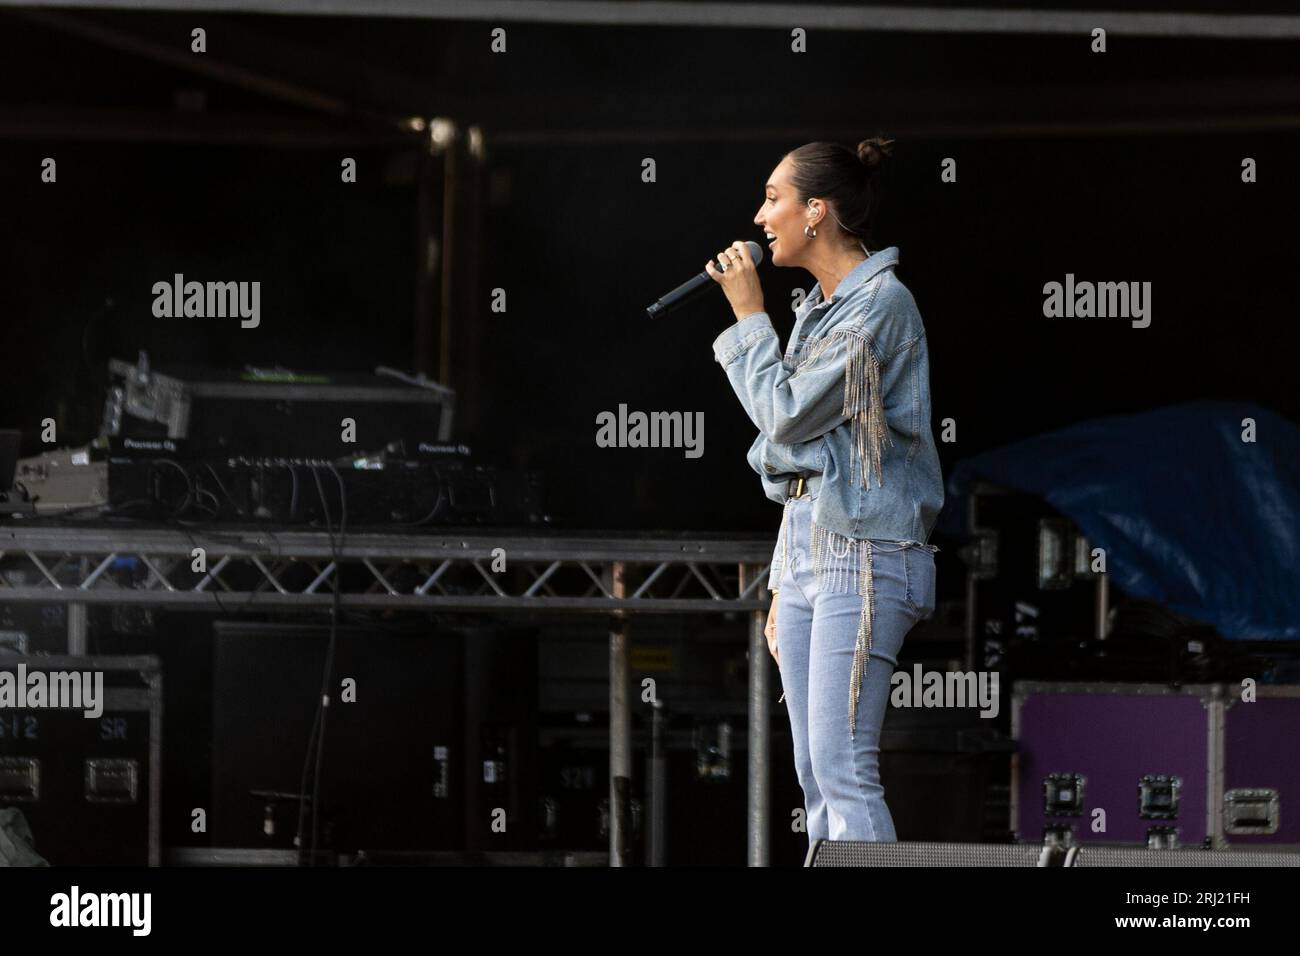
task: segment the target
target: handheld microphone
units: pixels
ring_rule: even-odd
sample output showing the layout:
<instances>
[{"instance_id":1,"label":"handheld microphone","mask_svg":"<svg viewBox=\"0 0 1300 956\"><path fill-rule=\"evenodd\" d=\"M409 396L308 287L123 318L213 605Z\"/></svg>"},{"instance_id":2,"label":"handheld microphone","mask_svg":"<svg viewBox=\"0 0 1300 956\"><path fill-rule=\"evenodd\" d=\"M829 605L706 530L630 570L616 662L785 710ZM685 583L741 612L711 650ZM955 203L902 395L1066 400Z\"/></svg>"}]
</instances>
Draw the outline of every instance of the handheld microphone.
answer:
<instances>
[{"instance_id":1,"label":"handheld microphone","mask_svg":"<svg viewBox=\"0 0 1300 956\"><path fill-rule=\"evenodd\" d=\"M702 272L663 296L646 309L647 317L654 318L661 316L695 298L707 288L717 284L707 271ZM763 260L763 249L757 242L751 240L746 242L752 260L757 267Z\"/></svg>"}]
</instances>

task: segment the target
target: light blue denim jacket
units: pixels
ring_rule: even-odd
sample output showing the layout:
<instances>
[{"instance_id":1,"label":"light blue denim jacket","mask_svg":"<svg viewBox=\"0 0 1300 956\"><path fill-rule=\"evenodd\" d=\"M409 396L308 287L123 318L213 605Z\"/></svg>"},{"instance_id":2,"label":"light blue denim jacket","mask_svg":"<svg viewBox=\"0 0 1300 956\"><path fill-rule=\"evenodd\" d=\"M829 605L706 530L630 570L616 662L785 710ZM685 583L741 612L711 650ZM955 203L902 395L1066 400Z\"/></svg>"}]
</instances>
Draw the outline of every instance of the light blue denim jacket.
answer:
<instances>
[{"instance_id":1,"label":"light blue denim jacket","mask_svg":"<svg viewBox=\"0 0 1300 956\"><path fill-rule=\"evenodd\" d=\"M825 302L819 282L796 311L796 322L784 356L767 312L755 312L732 324L714 342L714 354L759 433L747 456L769 499L785 504L789 479L804 476L816 499L813 506L814 532L836 557L869 539L926 545L944 499L943 479L931 428L931 403L927 341L921 317L911 293L895 275L900 250L892 246L874 253L852 270ZM783 520L769 578L769 589L776 590L785 564Z\"/></svg>"}]
</instances>

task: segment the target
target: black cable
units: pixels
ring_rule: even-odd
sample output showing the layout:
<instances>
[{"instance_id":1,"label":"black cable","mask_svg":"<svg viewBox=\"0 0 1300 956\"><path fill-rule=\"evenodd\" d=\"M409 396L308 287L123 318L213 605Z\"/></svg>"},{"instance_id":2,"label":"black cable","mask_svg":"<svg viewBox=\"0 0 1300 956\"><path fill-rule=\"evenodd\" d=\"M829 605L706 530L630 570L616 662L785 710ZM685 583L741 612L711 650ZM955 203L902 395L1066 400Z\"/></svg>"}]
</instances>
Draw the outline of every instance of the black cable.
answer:
<instances>
[{"instance_id":1,"label":"black cable","mask_svg":"<svg viewBox=\"0 0 1300 956\"><path fill-rule=\"evenodd\" d=\"M150 462L151 468L162 464L169 465L179 471L185 480L187 489L185 497L181 504L172 509L168 517L175 518L183 514L188 508L191 502L195 497L195 491L196 487L192 477L186 469L172 459L164 458L157 458ZM165 504L161 499L155 496L154 503L160 505Z\"/></svg>"},{"instance_id":2,"label":"black cable","mask_svg":"<svg viewBox=\"0 0 1300 956\"><path fill-rule=\"evenodd\" d=\"M312 794L312 806L311 865L315 865L319 830L321 778L323 772L324 744L332 679L333 663L336 645L338 611L340 598L341 556L341 545L334 541L327 500L321 484L318 470L313 467L313 474L326 519L335 565L331 611L330 635L326 655L318 712L320 729L316 741L316 747Z\"/></svg>"},{"instance_id":3,"label":"black cable","mask_svg":"<svg viewBox=\"0 0 1300 956\"><path fill-rule=\"evenodd\" d=\"M315 746L322 719L324 695L328 689L329 654L327 649L325 671L323 675L322 690L317 699L313 722L305 750L303 769L300 780L298 825L296 838L299 854L299 866L304 865L304 852L307 848L304 831L307 795L306 785L308 775L313 765L316 754ZM328 506L326 502L316 466L310 465L324 512L328 537L336 575L339 567L337 553ZM314 793L312 803L313 830L314 830L318 804ZM314 865L314 837L310 865ZM337 593L337 576L334 589Z\"/></svg>"},{"instance_id":4,"label":"black cable","mask_svg":"<svg viewBox=\"0 0 1300 956\"><path fill-rule=\"evenodd\" d=\"M220 515L220 501L214 493L207 489L199 487L196 497L196 506L203 496L210 498L212 502L212 506L208 514L212 520L218 519Z\"/></svg>"},{"instance_id":5,"label":"black cable","mask_svg":"<svg viewBox=\"0 0 1300 956\"><path fill-rule=\"evenodd\" d=\"M331 462L328 466L335 478L339 488L340 496L341 517L340 528L340 550L342 549L344 540L346 535L347 515L347 498L345 485L341 476L335 465Z\"/></svg>"},{"instance_id":6,"label":"black cable","mask_svg":"<svg viewBox=\"0 0 1300 956\"><path fill-rule=\"evenodd\" d=\"M213 596L214 602L223 614L242 613L250 609L256 600L257 593L255 589L250 590L248 599L238 608L229 608L221 602L217 588L221 586L221 582L213 576L214 588L208 592ZM190 528L220 532L220 529L206 528L203 522L188 522L173 518L167 525L176 527L184 533L194 548L199 548L196 540L190 532ZM275 545L275 558L277 563L283 559L283 548L278 536L272 528L259 529L259 533L268 535ZM203 490L202 493L208 495L219 505L218 499L209 491Z\"/></svg>"},{"instance_id":7,"label":"black cable","mask_svg":"<svg viewBox=\"0 0 1300 956\"><path fill-rule=\"evenodd\" d=\"M229 493L222 482L213 466L210 463L205 465L206 469L210 473L222 492L235 508L238 515L242 517L247 517L247 513Z\"/></svg>"},{"instance_id":8,"label":"black cable","mask_svg":"<svg viewBox=\"0 0 1300 956\"><path fill-rule=\"evenodd\" d=\"M416 521L403 523L398 525L400 527L418 527L423 525L438 513L447 497L445 486L441 482L438 487L438 496L432 509L423 517Z\"/></svg>"},{"instance_id":9,"label":"black cable","mask_svg":"<svg viewBox=\"0 0 1300 956\"><path fill-rule=\"evenodd\" d=\"M307 777L312 765L313 747L315 743L320 725L322 710L318 703L315 712L313 723L308 740L302 773L300 778L298 826L296 838L298 848L299 866L304 865L304 852L306 848L304 837L304 825L306 810L307 792ZM312 812L314 817L316 808L313 801Z\"/></svg>"},{"instance_id":10,"label":"black cable","mask_svg":"<svg viewBox=\"0 0 1300 956\"><path fill-rule=\"evenodd\" d=\"M312 838L311 850L313 865L316 858L320 785L324 756L325 731L328 713L328 689L332 682L332 675L337 643L337 623L340 615L342 556L346 538L347 514L347 502L346 489L342 478L334 464L330 463L328 467L336 479L340 495L340 516L339 537L335 559L334 593L331 609L331 629L323 685L320 732L317 742L317 751L313 791ZM322 504L325 505L325 498L322 492ZM318 492L322 491L318 479Z\"/></svg>"},{"instance_id":11,"label":"black cable","mask_svg":"<svg viewBox=\"0 0 1300 956\"><path fill-rule=\"evenodd\" d=\"M340 613L342 552L346 534L347 509L346 490L343 480L334 465L330 463L329 467L339 485L341 513L339 541L335 541L331 515L317 466L311 466L325 518L334 561L333 600L331 604L330 633L313 731L309 740L302 779L305 785L308 765L314 760L314 771L311 804L312 827L310 849L310 865L315 865L317 851L319 827L321 782L330 691L337 643L337 626ZM300 793L299 844L301 856L305 793L305 787Z\"/></svg>"},{"instance_id":12,"label":"black cable","mask_svg":"<svg viewBox=\"0 0 1300 956\"><path fill-rule=\"evenodd\" d=\"M331 664L328 648L326 649L324 675L321 680L321 692L316 699L316 712L312 719L312 729L307 736L307 746L303 753L303 772L298 781L298 833L295 837L298 848L298 866L304 866L304 852L308 850L303 829L307 820L307 774L311 772L317 753L316 747L317 735L321 728L321 719L324 709L325 692L329 690L329 672ZM338 550L334 544L334 528L330 521L329 506L325 501L325 491L316 472L316 466L308 466L316 480L316 491L325 510L325 532L329 537L330 554L334 556L334 573L338 575ZM312 794L312 829L315 833L317 800L316 793ZM311 865L316 866L316 841L313 835L311 851ZM333 636L333 622L329 628ZM336 584L334 590L337 597L338 588Z\"/></svg>"},{"instance_id":13,"label":"black cable","mask_svg":"<svg viewBox=\"0 0 1300 956\"><path fill-rule=\"evenodd\" d=\"M292 479L291 499L290 503L288 519L291 522L296 519L299 499L299 482L296 470L292 464L286 464Z\"/></svg>"},{"instance_id":14,"label":"black cable","mask_svg":"<svg viewBox=\"0 0 1300 956\"><path fill-rule=\"evenodd\" d=\"M146 481L147 491L150 496L146 498L131 499L111 508L102 508L100 515L109 518L120 517L134 519L135 516L125 513L130 509L142 506L167 508L167 504L156 491L152 481L158 465L168 465L179 471L186 484L187 491L185 497L179 506L170 508L170 513L163 518L163 522L179 518L188 508L192 500L205 493L211 494L196 485L192 477L187 470L174 460L166 458L150 459ZM98 508L102 506L80 506L65 512L64 516L89 508Z\"/></svg>"}]
</instances>

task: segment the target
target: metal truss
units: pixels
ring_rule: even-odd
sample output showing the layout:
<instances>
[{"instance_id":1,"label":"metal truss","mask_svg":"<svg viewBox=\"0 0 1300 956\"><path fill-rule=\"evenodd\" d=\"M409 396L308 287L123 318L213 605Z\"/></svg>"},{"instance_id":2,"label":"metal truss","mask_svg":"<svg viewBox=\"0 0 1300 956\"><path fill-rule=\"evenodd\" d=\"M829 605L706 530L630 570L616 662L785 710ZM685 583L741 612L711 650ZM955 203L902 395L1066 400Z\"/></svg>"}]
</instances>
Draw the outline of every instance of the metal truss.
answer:
<instances>
[{"instance_id":1,"label":"metal truss","mask_svg":"<svg viewBox=\"0 0 1300 956\"><path fill-rule=\"evenodd\" d=\"M765 588L774 544L772 540L661 535L597 537L503 533L350 533L342 538L325 533L252 528L166 528L83 526L38 521L0 524L0 603L66 604L69 655L86 655L89 604L135 604L212 610L325 609L335 601L348 608L478 611L604 612L610 616L610 866L625 866L631 837L629 787L632 776L632 697L629 691L631 618L638 613L746 612L749 683L748 854L751 865L766 865L769 859L770 675L764 623L769 601Z\"/></svg>"},{"instance_id":2,"label":"metal truss","mask_svg":"<svg viewBox=\"0 0 1300 956\"><path fill-rule=\"evenodd\" d=\"M501 610L656 613L751 611L768 607L764 583L772 555L772 540L654 535L605 538L478 531L471 535L439 533L348 533L341 541L323 532L281 531L268 528L197 529L46 525L14 522L0 528L0 603L130 604L223 610L329 608L337 579L340 606L361 609Z\"/></svg>"}]
</instances>

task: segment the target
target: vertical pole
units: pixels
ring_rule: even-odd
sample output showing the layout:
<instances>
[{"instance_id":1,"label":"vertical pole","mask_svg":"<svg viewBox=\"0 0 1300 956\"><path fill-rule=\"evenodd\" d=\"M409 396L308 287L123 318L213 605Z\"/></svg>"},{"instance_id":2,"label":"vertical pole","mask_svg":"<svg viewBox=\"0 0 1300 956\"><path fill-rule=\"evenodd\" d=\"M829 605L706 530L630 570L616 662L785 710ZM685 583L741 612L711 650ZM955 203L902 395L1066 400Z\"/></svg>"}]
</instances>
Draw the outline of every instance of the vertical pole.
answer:
<instances>
[{"instance_id":1,"label":"vertical pole","mask_svg":"<svg viewBox=\"0 0 1300 956\"><path fill-rule=\"evenodd\" d=\"M628 622L624 610L615 609L610 630L610 754L610 786L609 803L610 867L626 866L630 818L631 743L630 736L630 705L628 697ZM612 596L617 600L625 597L625 564L619 560L612 563L610 586Z\"/></svg>"},{"instance_id":2,"label":"vertical pole","mask_svg":"<svg viewBox=\"0 0 1300 956\"><path fill-rule=\"evenodd\" d=\"M88 647L87 638L87 605L79 602L72 602L67 605L67 632L68 654L74 656L86 656Z\"/></svg>"},{"instance_id":3,"label":"vertical pole","mask_svg":"<svg viewBox=\"0 0 1300 956\"><path fill-rule=\"evenodd\" d=\"M457 378L443 383L456 388L458 430L461 435L479 435L483 411L483 382L485 377L484 342L489 324L483 320L484 307L480 288L481 272L483 210L485 202L486 147L482 129L470 126L464 140L465 149L457 156L462 161L457 176L459 199L455 214L457 244L454 251L454 305L449 307L447 314L456 316L456 336L454 350Z\"/></svg>"},{"instance_id":4,"label":"vertical pole","mask_svg":"<svg viewBox=\"0 0 1300 956\"><path fill-rule=\"evenodd\" d=\"M438 216L447 212L439 207L439 175L442 165L437 158L444 130L441 119L432 118L424 121L416 154L416 277L412 364L416 371L434 376L435 352L441 344L440 333L435 333L434 325L441 300L437 282L443 255L437 225Z\"/></svg>"},{"instance_id":5,"label":"vertical pole","mask_svg":"<svg viewBox=\"0 0 1300 956\"><path fill-rule=\"evenodd\" d=\"M662 700L655 700L652 705L652 726L651 753L647 763L647 782L650 797L647 817L646 862L649 867L662 867L666 865L667 813L667 779L668 767L667 746L668 722Z\"/></svg>"},{"instance_id":6,"label":"vertical pole","mask_svg":"<svg viewBox=\"0 0 1300 956\"><path fill-rule=\"evenodd\" d=\"M460 253L456 240L459 225L457 217L457 193L459 182L459 167L457 152L460 137L455 128L449 126L447 138L443 146L443 182L441 279L440 302L439 367L438 382L452 387L453 352L452 333L456 312L453 288L455 284L454 275L459 265Z\"/></svg>"},{"instance_id":7,"label":"vertical pole","mask_svg":"<svg viewBox=\"0 0 1300 956\"><path fill-rule=\"evenodd\" d=\"M1108 575L1105 571L1096 575L1095 607L1096 611L1095 634L1098 639L1106 639L1109 629L1109 592Z\"/></svg>"},{"instance_id":8,"label":"vertical pole","mask_svg":"<svg viewBox=\"0 0 1300 956\"><path fill-rule=\"evenodd\" d=\"M749 617L748 650L749 679L748 766L748 866L768 866L770 862L769 833L770 829L770 673L768 648L764 633L767 611L760 609L752 612ZM744 592L759 569L755 566L741 563L739 573L740 592Z\"/></svg>"}]
</instances>

